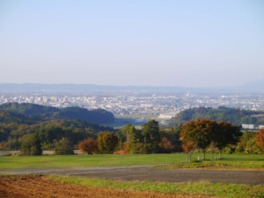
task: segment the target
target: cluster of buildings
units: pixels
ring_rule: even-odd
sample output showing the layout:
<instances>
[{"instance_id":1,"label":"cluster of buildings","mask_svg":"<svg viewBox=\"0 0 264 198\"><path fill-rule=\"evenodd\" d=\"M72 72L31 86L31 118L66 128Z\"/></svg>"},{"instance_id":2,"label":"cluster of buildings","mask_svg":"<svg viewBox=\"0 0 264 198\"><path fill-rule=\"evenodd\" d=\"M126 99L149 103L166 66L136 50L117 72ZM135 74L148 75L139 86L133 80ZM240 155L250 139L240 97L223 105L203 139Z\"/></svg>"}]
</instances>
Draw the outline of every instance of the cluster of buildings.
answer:
<instances>
[{"instance_id":1,"label":"cluster of buildings","mask_svg":"<svg viewBox=\"0 0 264 198\"><path fill-rule=\"evenodd\" d=\"M242 124L241 126L242 130L254 131L258 131L260 129L264 129L264 125L260 125L248 124Z\"/></svg>"},{"instance_id":2,"label":"cluster of buildings","mask_svg":"<svg viewBox=\"0 0 264 198\"><path fill-rule=\"evenodd\" d=\"M0 98L0 104L9 102L28 103L32 103L57 107L80 106L89 109L101 108L113 112L116 116L125 117L154 118L169 119L179 112L190 108L199 107L211 107L216 108L220 106L231 107L253 110L264 110L264 94L253 95L247 94L249 95L229 94L225 95L221 94L200 94L180 93L176 94L156 93L135 93L137 92L125 93L121 92L112 94L110 93L94 95L84 94L67 95L59 94L61 95L51 94L25 94L15 94L1 93Z\"/></svg>"}]
</instances>

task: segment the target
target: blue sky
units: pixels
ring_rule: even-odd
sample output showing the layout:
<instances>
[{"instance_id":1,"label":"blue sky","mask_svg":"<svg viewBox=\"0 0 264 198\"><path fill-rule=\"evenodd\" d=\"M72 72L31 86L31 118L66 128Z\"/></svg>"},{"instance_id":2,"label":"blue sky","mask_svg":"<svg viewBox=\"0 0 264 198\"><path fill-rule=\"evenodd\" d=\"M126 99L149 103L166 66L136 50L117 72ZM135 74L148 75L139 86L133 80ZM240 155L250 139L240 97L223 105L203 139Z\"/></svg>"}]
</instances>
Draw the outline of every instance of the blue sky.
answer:
<instances>
[{"instance_id":1,"label":"blue sky","mask_svg":"<svg viewBox=\"0 0 264 198\"><path fill-rule=\"evenodd\" d=\"M27 0L0 0L0 83L81 83L105 85L139 85L162 86L199 87L230 87L264 79L264 1L260 0L173 0L169 1L141 0L126 1L106 0L91 1L85 0L47 0L43 1Z\"/></svg>"}]
</instances>

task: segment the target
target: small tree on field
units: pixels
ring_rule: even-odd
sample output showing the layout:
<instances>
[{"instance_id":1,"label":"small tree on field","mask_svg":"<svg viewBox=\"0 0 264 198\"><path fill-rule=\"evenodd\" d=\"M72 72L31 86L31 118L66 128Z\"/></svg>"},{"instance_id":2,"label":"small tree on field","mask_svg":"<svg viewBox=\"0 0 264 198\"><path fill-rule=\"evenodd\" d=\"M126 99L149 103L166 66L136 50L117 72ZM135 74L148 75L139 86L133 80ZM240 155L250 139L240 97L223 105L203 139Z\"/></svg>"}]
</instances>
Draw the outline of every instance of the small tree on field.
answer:
<instances>
[{"instance_id":1,"label":"small tree on field","mask_svg":"<svg viewBox=\"0 0 264 198\"><path fill-rule=\"evenodd\" d=\"M191 120L183 125L181 128L180 137L183 143L182 146L185 151L191 152L195 147L196 146L202 150L203 154L203 159L205 159L205 153L206 149L210 144L212 139L212 135L217 128L217 124L215 121L211 120Z\"/></svg>"},{"instance_id":2,"label":"small tree on field","mask_svg":"<svg viewBox=\"0 0 264 198\"><path fill-rule=\"evenodd\" d=\"M97 152L98 150L98 146L97 141L89 138L90 139L86 139L82 141L78 144L79 148L82 152L86 152L88 154L92 154Z\"/></svg>"},{"instance_id":3,"label":"small tree on field","mask_svg":"<svg viewBox=\"0 0 264 198\"><path fill-rule=\"evenodd\" d=\"M61 155L70 155L74 154L74 150L73 146L70 141L66 138L62 138L59 142L56 143L55 152L56 154Z\"/></svg>"},{"instance_id":4,"label":"small tree on field","mask_svg":"<svg viewBox=\"0 0 264 198\"><path fill-rule=\"evenodd\" d=\"M222 121L218 123L218 129L214 131L212 138L213 143L219 150L219 158L223 157L222 156L222 149L230 144L235 144L238 142L239 138L242 134L240 131L239 127L233 125L229 123Z\"/></svg>"},{"instance_id":5,"label":"small tree on field","mask_svg":"<svg viewBox=\"0 0 264 198\"><path fill-rule=\"evenodd\" d=\"M22 142L20 152L21 155L42 155L42 151L41 144L40 140L37 134L28 134L22 137Z\"/></svg>"}]
</instances>

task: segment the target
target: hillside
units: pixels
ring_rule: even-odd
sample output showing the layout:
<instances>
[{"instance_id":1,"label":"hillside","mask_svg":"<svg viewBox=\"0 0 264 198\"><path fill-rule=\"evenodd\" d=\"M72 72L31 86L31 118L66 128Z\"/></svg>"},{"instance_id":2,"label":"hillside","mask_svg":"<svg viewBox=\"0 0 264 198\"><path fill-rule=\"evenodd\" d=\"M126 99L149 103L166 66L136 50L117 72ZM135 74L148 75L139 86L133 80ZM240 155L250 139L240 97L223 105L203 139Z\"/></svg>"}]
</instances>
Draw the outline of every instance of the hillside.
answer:
<instances>
[{"instance_id":1,"label":"hillside","mask_svg":"<svg viewBox=\"0 0 264 198\"><path fill-rule=\"evenodd\" d=\"M33 134L38 136L42 143L42 148L47 149L54 148L57 142L63 138L68 138L75 146L80 141L86 138L95 138L98 132L103 131L113 131L113 128L98 125L114 121L113 114L104 110L97 110L89 111L85 109L77 107L61 108L63 109L32 104L5 103L7 104L0 105L0 149L13 149L17 150L21 145L22 139L28 137L27 134Z\"/></svg>"},{"instance_id":2,"label":"hillside","mask_svg":"<svg viewBox=\"0 0 264 198\"><path fill-rule=\"evenodd\" d=\"M0 122L7 120L7 117L14 121L17 120L18 124L24 120L39 121L59 119L71 119L76 120L76 119L94 123L98 124L102 124L113 123L115 119L113 113L100 109L92 110L88 110L84 108L77 107L57 108L53 107L34 104L28 103L7 103L0 105L0 110L3 115L4 111L8 111L9 113L5 112L6 116L0 116Z\"/></svg>"},{"instance_id":3,"label":"hillside","mask_svg":"<svg viewBox=\"0 0 264 198\"><path fill-rule=\"evenodd\" d=\"M176 127L185 122L190 120L201 119L212 119L218 121L226 121L238 126L242 124L242 123L253 124L264 124L264 112L260 111L256 111L244 110L237 109L224 107L220 107L216 109L212 108L198 107L200 108L194 108L183 111L178 114L170 120L168 122L168 126L171 127Z\"/></svg>"}]
</instances>

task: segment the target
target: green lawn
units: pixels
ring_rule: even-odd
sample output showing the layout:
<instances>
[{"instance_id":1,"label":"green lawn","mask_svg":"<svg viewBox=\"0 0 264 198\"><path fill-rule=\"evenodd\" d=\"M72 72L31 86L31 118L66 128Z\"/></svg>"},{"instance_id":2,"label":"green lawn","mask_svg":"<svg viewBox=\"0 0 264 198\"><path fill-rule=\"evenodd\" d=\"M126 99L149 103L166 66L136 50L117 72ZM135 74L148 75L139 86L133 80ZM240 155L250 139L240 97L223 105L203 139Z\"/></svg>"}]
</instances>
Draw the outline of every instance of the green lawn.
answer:
<instances>
[{"instance_id":1,"label":"green lawn","mask_svg":"<svg viewBox=\"0 0 264 198\"><path fill-rule=\"evenodd\" d=\"M191 163L185 163L185 154L180 153L178 154L148 154L144 155L140 154L132 155L105 155L101 154L91 155L78 155L60 156L56 155L38 156L0 156L0 169L5 170L9 169L26 168L83 168L96 167L100 167L127 166L154 165L170 165L165 168L188 168L186 167L196 168L200 166L208 166L213 167L217 164L225 168L264 168L264 155L235 155L229 154L223 155L223 160L209 161L210 155L207 156L208 160L203 162ZM197 157L201 155L197 154L193 154L193 159L197 159Z\"/></svg>"},{"instance_id":2,"label":"green lawn","mask_svg":"<svg viewBox=\"0 0 264 198\"><path fill-rule=\"evenodd\" d=\"M228 184L201 182L178 183L166 182L140 181L127 181L113 180L103 179L85 178L69 176L47 176L51 179L64 183L69 183L78 185L83 186L89 186L105 188L117 189L121 189L135 191L145 191L166 193L170 193L176 195L189 195L190 197L194 197L198 196L205 197L214 196L218 197L233 198L239 197L250 198L254 197L259 198L264 197L264 185L250 185Z\"/></svg>"}]
</instances>

